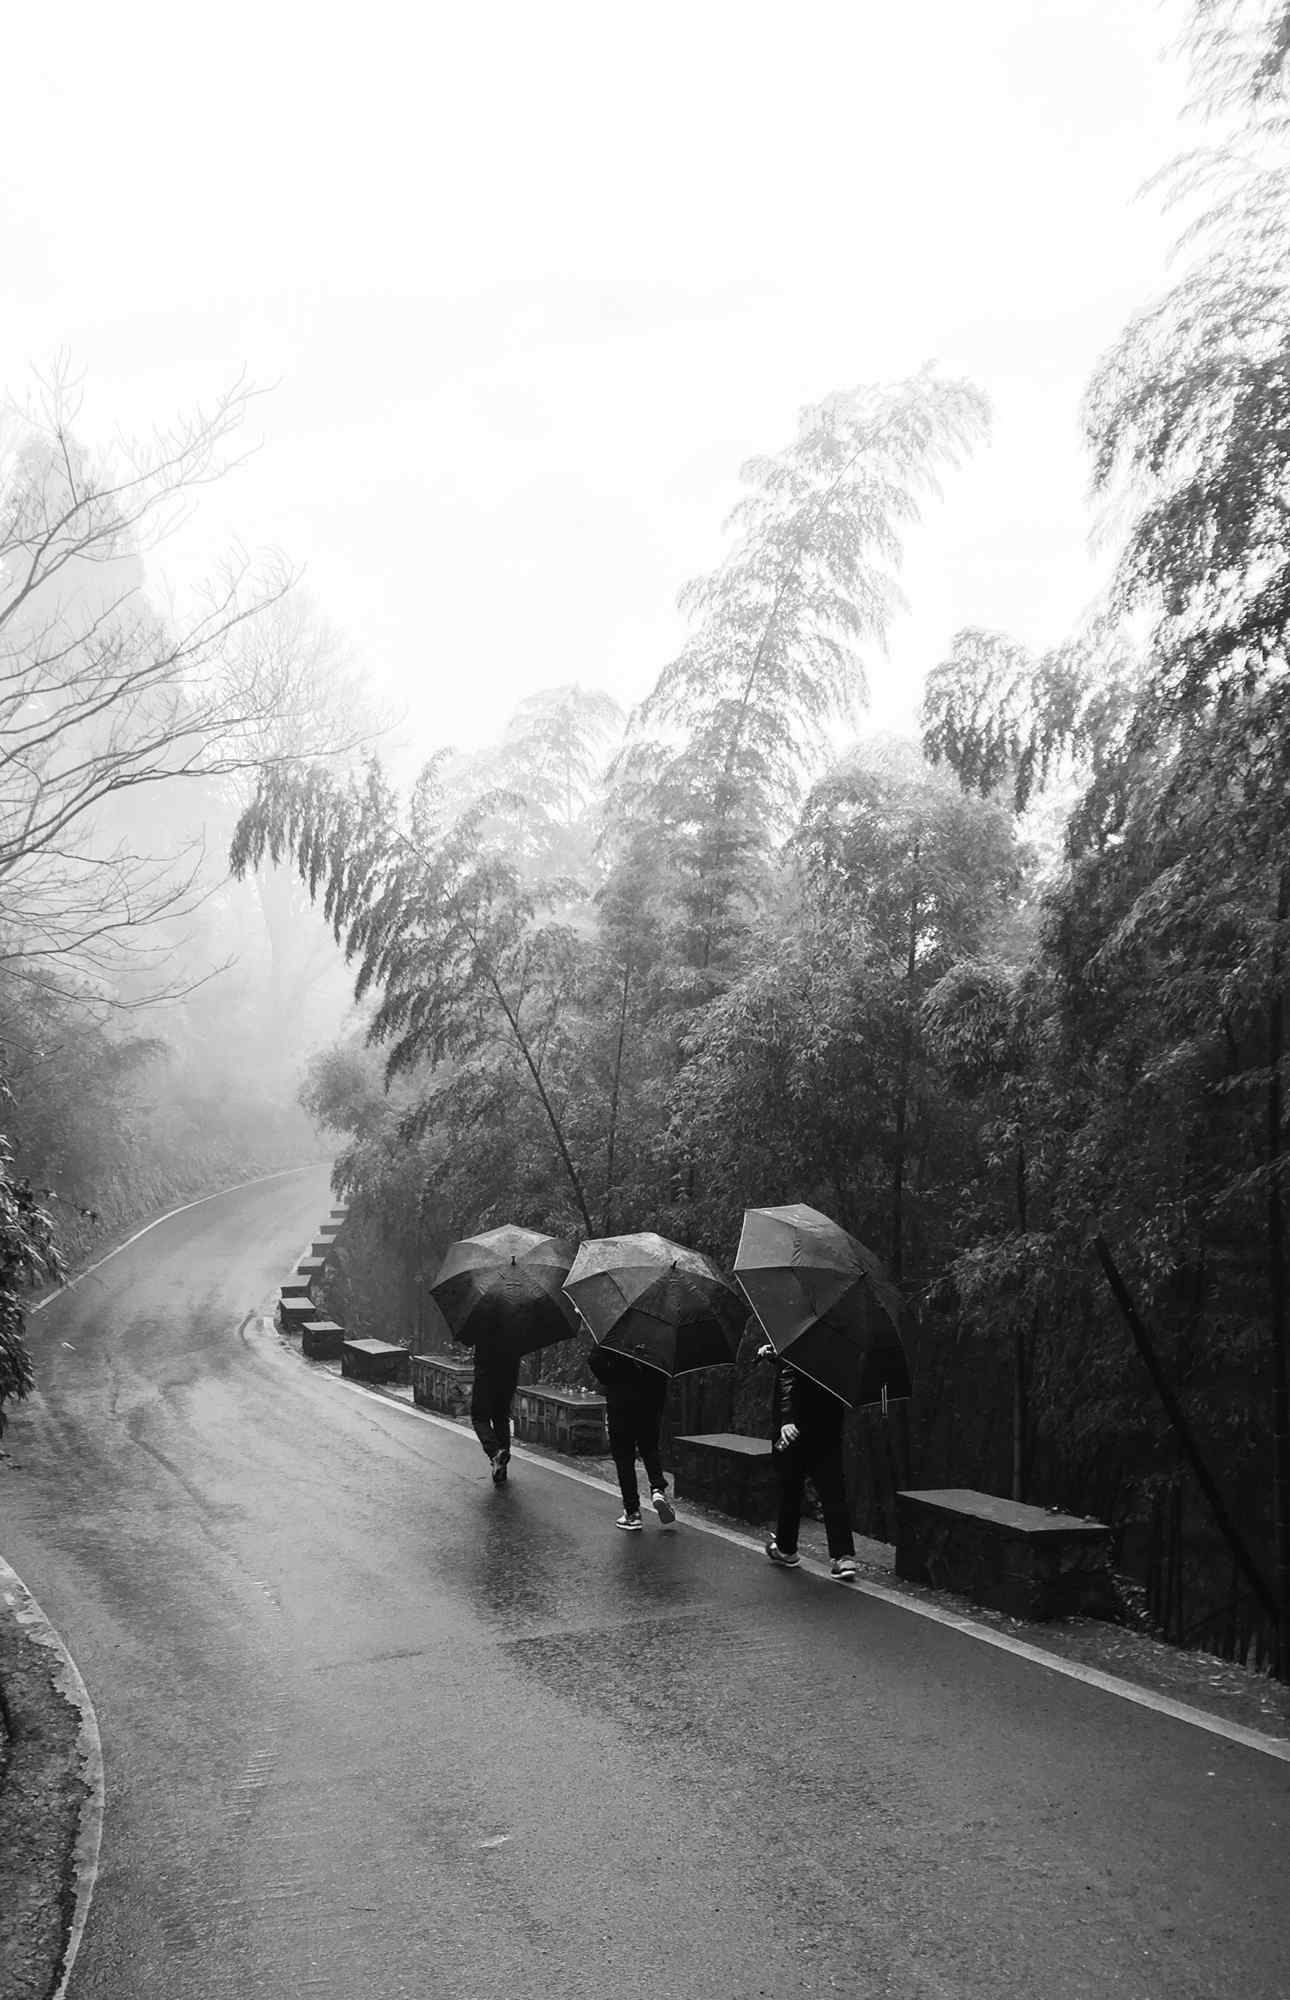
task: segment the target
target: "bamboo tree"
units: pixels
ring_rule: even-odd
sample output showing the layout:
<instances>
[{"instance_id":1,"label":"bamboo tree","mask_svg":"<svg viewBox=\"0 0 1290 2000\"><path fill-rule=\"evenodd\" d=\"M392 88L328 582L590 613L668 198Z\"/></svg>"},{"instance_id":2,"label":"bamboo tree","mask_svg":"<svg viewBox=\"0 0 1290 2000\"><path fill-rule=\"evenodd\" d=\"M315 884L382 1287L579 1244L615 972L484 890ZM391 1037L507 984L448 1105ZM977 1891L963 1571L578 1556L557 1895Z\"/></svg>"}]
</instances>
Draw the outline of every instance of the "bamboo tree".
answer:
<instances>
[{"instance_id":1,"label":"bamboo tree","mask_svg":"<svg viewBox=\"0 0 1290 2000\"><path fill-rule=\"evenodd\" d=\"M969 1242L960 1245L961 1269L971 1273L970 1292L986 1301L992 1320L1011 1320L1011 1495L1019 1501L1027 1498L1031 1368L1042 1325L1036 1254L1040 1239L1033 1235L1027 1137L1042 1132L1045 1107L1039 1100L1040 1038L1035 981L1000 962L978 959L961 959L937 984L924 1001L922 1021L936 1063L949 1088L980 1108L987 1145L1009 1169L999 1195L1000 1220L983 1245Z\"/></svg>"},{"instance_id":2,"label":"bamboo tree","mask_svg":"<svg viewBox=\"0 0 1290 2000\"><path fill-rule=\"evenodd\" d=\"M691 914L685 954L712 992L729 977L743 929L738 908L749 904L776 839L787 831L803 772L820 750L829 721L852 714L865 698L864 649L882 644L900 599L895 580L903 531L916 520L940 468L957 463L987 424L986 401L971 385L924 373L900 385L831 398L803 413L797 441L775 457L751 460L743 472L751 490L729 519L739 539L717 571L686 586L680 601L695 630L632 718L632 741L618 771L652 793L659 821L673 830L674 858Z\"/></svg>"},{"instance_id":3,"label":"bamboo tree","mask_svg":"<svg viewBox=\"0 0 1290 2000\"><path fill-rule=\"evenodd\" d=\"M356 969L355 996L379 995L370 1030L371 1040L388 1045L388 1078L426 1066L443 1070L449 1078L502 1052L512 1060L517 1087L531 1093L586 1233L593 1233L590 1204L548 1068L557 993L569 983L580 947L566 926L539 923L540 898L524 891L516 869L481 847L480 827L496 801L489 797L456 818L446 808L440 781L441 758L421 773L406 814L375 759L360 777L343 778L317 768L302 773L283 766L267 773L236 829L229 863L238 877L268 857L292 860ZM432 1085L423 1104L422 1118L432 1117L437 1095Z\"/></svg>"},{"instance_id":4,"label":"bamboo tree","mask_svg":"<svg viewBox=\"0 0 1290 2000\"><path fill-rule=\"evenodd\" d=\"M628 1017L628 1005L631 983L631 964L624 964L618 1018L606 1143L605 1187L601 1233L607 1236L613 1233L614 1202L617 1190L616 1174L618 1129Z\"/></svg>"},{"instance_id":5,"label":"bamboo tree","mask_svg":"<svg viewBox=\"0 0 1290 2000\"><path fill-rule=\"evenodd\" d=\"M1275 1621L1280 1616L1277 1600L1258 1567L1218 1487L1181 1404L1158 1357L1155 1346L1129 1292L1105 1237L1097 1232L1091 1242L1113 1296L1133 1339L1217 1526L1228 1545L1235 1562L1263 1609Z\"/></svg>"},{"instance_id":6,"label":"bamboo tree","mask_svg":"<svg viewBox=\"0 0 1290 2000\"><path fill-rule=\"evenodd\" d=\"M915 986L919 932L921 842L915 833L910 854L911 877L904 973L904 1000L896 1090L893 1141L890 1267L893 1281L898 1287L904 1283L905 1249L905 1171L910 1088L913 1064L916 1016Z\"/></svg>"},{"instance_id":7,"label":"bamboo tree","mask_svg":"<svg viewBox=\"0 0 1290 2000\"><path fill-rule=\"evenodd\" d=\"M1268 1017L1267 1158L1266 1228L1273 1395L1274 1531L1279 1615L1277 1631L1277 1670L1281 1678L1290 1681L1290 1329L1287 1292L1286 1225L1284 1197L1285 1139L1283 1120L1283 1070L1285 1048L1284 933L1290 909L1290 866L1283 865L1278 873L1274 928L1270 948Z\"/></svg>"}]
</instances>

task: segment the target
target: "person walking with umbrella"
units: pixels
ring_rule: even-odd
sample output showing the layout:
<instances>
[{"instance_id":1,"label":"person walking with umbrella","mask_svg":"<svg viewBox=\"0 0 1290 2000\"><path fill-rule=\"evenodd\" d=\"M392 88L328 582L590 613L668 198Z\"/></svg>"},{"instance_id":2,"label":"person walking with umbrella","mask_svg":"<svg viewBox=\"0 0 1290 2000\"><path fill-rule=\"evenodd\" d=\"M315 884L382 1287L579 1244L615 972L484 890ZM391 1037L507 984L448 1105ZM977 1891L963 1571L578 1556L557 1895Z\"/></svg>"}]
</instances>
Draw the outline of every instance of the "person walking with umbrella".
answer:
<instances>
[{"instance_id":1,"label":"person walking with umbrella","mask_svg":"<svg viewBox=\"0 0 1290 2000\"><path fill-rule=\"evenodd\" d=\"M662 1525L671 1526L677 1517L669 1496L660 1453L660 1427L669 1384L667 1375L629 1356L602 1346L593 1346L587 1365L604 1390L609 1442L624 1508L615 1525L626 1531L641 1531L641 1500L635 1464L639 1455L649 1482L652 1505Z\"/></svg>"},{"instance_id":2,"label":"person walking with umbrella","mask_svg":"<svg viewBox=\"0 0 1290 2000\"><path fill-rule=\"evenodd\" d=\"M766 1341L759 1354L774 1361L776 1372L772 1404L772 1450L779 1483L777 1530L765 1546L769 1560L780 1567L797 1567L801 1507L806 1477L812 1477L823 1511L833 1576L854 1579L856 1566L843 1466L843 1425L846 1410L911 1394L911 1377L901 1335L905 1304L876 1255L822 1212L803 1204L747 1209L733 1271Z\"/></svg>"},{"instance_id":3,"label":"person walking with umbrella","mask_svg":"<svg viewBox=\"0 0 1290 2000\"><path fill-rule=\"evenodd\" d=\"M430 1292L455 1340L476 1350L470 1417L497 1486L506 1484L511 1453L511 1411L523 1356L567 1339L577 1330L576 1314L562 1287L573 1258L573 1247L544 1233L509 1224L450 1244Z\"/></svg>"},{"instance_id":4,"label":"person walking with umbrella","mask_svg":"<svg viewBox=\"0 0 1290 2000\"><path fill-rule=\"evenodd\" d=\"M631 1532L642 1527L635 1461L639 1452L650 1481L652 1502L663 1526L672 1525L676 1513L668 1496L659 1453L660 1421L670 1379L693 1370L732 1363L745 1311L739 1294L707 1255L650 1232L588 1240L580 1246L563 1287L595 1342L588 1364L605 1389L609 1435L624 1505L616 1527Z\"/></svg>"},{"instance_id":5,"label":"person walking with umbrella","mask_svg":"<svg viewBox=\"0 0 1290 2000\"><path fill-rule=\"evenodd\" d=\"M507 1482L511 1448L511 1413L518 1382L521 1356L514 1344L507 1339L505 1325L481 1322L476 1335L470 1414L473 1427L490 1464L493 1483L500 1486Z\"/></svg>"},{"instance_id":6,"label":"person walking with umbrella","mask_svg":"<svg viewBox=\"0 0 1290 2000\"><path fill-rule=\"evenodd\" d=\"M809 1475L818 1495L825 1526L832 1576L849 1580L857 1575L854 1540L846 1491L843 1458L843 1424L847 1407L840 1399L778 1356L769 1342L758 1349L758 1358L774 1363L771 1421L772 1455L778 1482L778 1508L775 1532L764 1547L771 1562L780 1567L799 1566L798 1542L805 1484Z\"/></svg>"}]
</instances>

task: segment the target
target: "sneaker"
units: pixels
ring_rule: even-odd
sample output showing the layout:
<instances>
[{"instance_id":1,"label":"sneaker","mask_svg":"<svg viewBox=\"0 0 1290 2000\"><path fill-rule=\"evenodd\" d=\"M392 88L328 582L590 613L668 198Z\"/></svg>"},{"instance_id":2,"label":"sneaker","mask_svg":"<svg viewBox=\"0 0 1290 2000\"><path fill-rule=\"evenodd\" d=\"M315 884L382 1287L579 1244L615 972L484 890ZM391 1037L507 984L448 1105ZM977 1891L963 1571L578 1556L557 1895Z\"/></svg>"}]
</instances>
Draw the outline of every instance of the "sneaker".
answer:
<instances>
[{"instance_id":1,"label":"sneaker","mask_svg":"<svg viewBox=\"0 0 1290 2000\"><path fill-rule=\"evenodd\" d=\"M775 1539L771 1538L765 1545L765 1552L772 1564L785 1567L797 1567L800 1563L800 1556L797 1551L786 1552L781 1549Z\"/></svg>"},{"instance_id":2,"label":"sneaker","mask_svg":"<svg viewBox=\"0 0 1290 2000\"><path fill-rule=\"evenodd\" d=\"M651 1495L651 1501L660 1521L664 1525L672 1525L676 1519L676 1512L667 1495L666 1491L662 1489L655 1489Z\"/></svg>"},{"instance_id":3,"label":"sneaker","mask_svg":"<svg viewBox=\"0 0 1290 2000\"><path fill-rule=\"evenodd\" d=\"M854 1580L857 1575L857 1564L854 1556L842 1556L832 1560L830 1573L833 1577L845 1580Z\"/></svg>"},{"instance_id":4,"label":"sneaker","mask_svg":"<svg viewBox=\"0 0 1290 2000\"><path fill-rule=\"evenodd\" d=\"M493 1462L492 1477L494 1485L499 1486L507 1482L509 1453L495 1455Z\"/></svg>"},{"instance_id":5,"label":"sneaker","mask_svg":"<svg viewBox=\"0 0 1290 2000\"><path fill-rule=\"evenodd\" d=\"M618 1517L615 1524L617 1528L628 1531L637 1532L642 1531L642 1523L639 1511L631 1512L625 1512Z\"/></svg>"}]
</instances>

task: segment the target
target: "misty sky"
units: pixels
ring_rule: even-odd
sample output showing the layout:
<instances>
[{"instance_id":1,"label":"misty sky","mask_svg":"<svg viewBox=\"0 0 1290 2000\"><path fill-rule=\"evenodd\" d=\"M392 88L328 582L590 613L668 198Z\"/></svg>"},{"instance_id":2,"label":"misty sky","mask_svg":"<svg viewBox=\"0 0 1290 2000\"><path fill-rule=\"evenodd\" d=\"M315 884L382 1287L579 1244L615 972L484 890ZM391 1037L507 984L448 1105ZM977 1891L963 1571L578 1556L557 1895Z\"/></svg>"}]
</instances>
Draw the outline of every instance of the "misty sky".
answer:
<instances>
[{"instance_id":1,"label":"misty sky","mask_svg":"<svg viewBox=\"0 0 1290 2000\"><path fill-rule=\"evenodd\" d=\"M903 582L912 606L872 671L875 723L910 720L922 675L961 624L986 623L1041 646L1067 633L1098 585L1078 408L1093 362L1164 279L1169 227L1140 184L1195 135L1177 122L1184 77L1167 51L1183 19L1178 0L925 0L920 6L696 0L684 5L288 5L272 0L198 8L75 1L5 21L0 383L17 394L60 347L86 377L85 435L144 426L218 390L242 366L272 389L254 413L260 453L206 501L166 559L181 584L229 538L276 544L307 567L307 587L325 616L408 697L421 747L482 741L525 692L573 679L637 700L679 641L676 588L717 560L740 461L789 441L798 407L840 387L907 374L927 360L980 382L995 403L995 437L911 539Z\"/></svg>"}]
</instances>

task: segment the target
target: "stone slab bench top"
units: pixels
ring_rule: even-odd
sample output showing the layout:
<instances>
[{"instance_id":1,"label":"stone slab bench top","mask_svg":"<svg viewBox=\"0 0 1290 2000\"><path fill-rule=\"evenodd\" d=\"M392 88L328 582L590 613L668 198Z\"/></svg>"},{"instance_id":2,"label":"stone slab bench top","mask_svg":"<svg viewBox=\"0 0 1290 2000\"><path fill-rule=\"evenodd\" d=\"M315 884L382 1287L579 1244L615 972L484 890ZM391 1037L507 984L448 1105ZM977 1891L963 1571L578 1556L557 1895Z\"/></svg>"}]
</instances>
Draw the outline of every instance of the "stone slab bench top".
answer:
<instances>
[{"instance_id":1,"label":"stone slab bench top","mask_svg":"<svg viewBox=\"0 0 1290 2000\"><path fill-rule=\"evenodd\" d=\"M517 1391L518 1396L539 1397L567 1408L604 1407L604 1398L595 1392L587 1390L562 1390L542 1384L519 1384Z\"/></svg>"},{"instance_id":2,"label":"stone slab bench top","mask_svg":"<svg viewBox=\"0 0 1290 2000\"><path fill-rule=\"evenodd\" d=\"M322 1275L326 1268L326 1259L311 1256L300 1260L297 1266L298 1274L308 1277L314 1277Z\"/></svg>"},{"instance_id":3,"label":"stone slab bench top","mask_svg":"<svg viewBox=\"0 0 1290 2000\"><path fill-rule=\"evenodd\" d=\"M429 1352L417 1352L412 1355L413 1360L429 1367L443 1368L458 1374L473 1374L473 1363L458 1357Z\"/></svg>"},{"instance_id":4,"label":"stone slab bench top","mask_svg":"<svg viewBox=\"0 0 1290 2000\"><path fill-rule=\"evenodd\" d=\"M373 1356L403 1354L407 1351L399 1344L382 1341L370 1338L352 1338L345 1341L345 1347Z\"/></svg>"},{"instance_id":5,"label":"stone slab bench top","mask_svg":"<svg viewBox=\"0 0 1290 2000\"><path fill-rule=\"evenodd\" d=\"M339 1324L323 1318L315 1318L304 1322L304 1330L314 1334L329 1334L342 1335L344 1330Z\"/></svg>"},{"instance_id":6,"label":"stone slab bench top","mask_svg":"<svg viewBox=\"0 0 1290 2000\"><path fill-rule=\"evenodd\" d=\"M770 1455L772 1447L769 1439L734 1433L678 1435L673 1442L677 1445L695 1445L742 1456L755 1457Z\"/></svg>"},{"instance_id":7,"label":"stone slab bench top","mask_svg":"<svg viewBox=\"0 0 1290 2000\"><path fill-rule=\"evenodd\" d=\"M901 1490L897 1495L898 1502L908 1502L943 1513L968 1517L1008 1534L1037 1538L1048 1536L1100 1538L1110 1534L1105 1524L967 1489L931 1489L927 1490Z\"/></svg>"}]
</instances>

